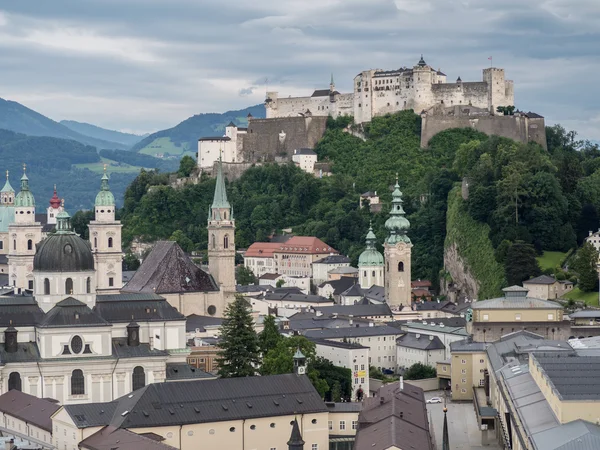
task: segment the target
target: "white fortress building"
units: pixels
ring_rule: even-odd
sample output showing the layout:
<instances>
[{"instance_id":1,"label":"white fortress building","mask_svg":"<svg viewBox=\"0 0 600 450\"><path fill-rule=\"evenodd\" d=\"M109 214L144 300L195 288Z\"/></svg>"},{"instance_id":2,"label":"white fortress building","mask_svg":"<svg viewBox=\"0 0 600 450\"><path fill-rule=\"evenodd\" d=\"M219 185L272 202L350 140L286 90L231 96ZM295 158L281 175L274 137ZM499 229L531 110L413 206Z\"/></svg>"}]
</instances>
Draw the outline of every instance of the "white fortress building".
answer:
<instances>
[{"instance_id":1,"label":"white fortress building","mask_svg":"<svg viewBox=\"0 0 600 450\"><path fill-rule=\"evenodd\" d=\"M353 115L356 123L370 122L375 117L411 108L418 114L438 104L446 106L467 105L486 109L495 114L498 106L514 106L514 82L505 79L504 69L490 67L483 70L483 80L476 82L463 82L459 76L455 83L448 83L446 74L429 66L422 57L413 68L404 67L394 70L374 69L363 71L354 78L353 93L342 94L335 90L334 82L332 77L329 89L315 90L310 97L294 97L280 98L277 92L268 92L265 104L267 118L292 117L309 114L313 116L330 116Z\"/></svg>"}]
</instances>

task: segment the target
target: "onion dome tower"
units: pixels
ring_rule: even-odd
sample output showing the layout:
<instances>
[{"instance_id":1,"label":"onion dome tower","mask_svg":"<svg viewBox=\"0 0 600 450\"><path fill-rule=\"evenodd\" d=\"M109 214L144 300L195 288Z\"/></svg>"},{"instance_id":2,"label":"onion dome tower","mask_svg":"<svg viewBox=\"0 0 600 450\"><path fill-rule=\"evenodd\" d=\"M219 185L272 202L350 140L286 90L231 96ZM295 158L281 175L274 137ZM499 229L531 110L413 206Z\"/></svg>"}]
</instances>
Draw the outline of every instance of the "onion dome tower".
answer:
<instances>
[{"instance_id":1,"label":"onion dome tower","mask_svg":"<svg viewBox=\"0 0 600 450\"><path fill-rule=\"evenodd\" d=\"M374 285L380 286L384 286L384 257L376 248L376 237L370 224L368 232L366 236L366 249L360 254L358 262L359 274L359 281L361 288L366 289Z\"/></svg>"},{"instance_id":2,"label":"onion dome tower","mask_svg":"<svg viewBox=\"0 0 600 450\"><path fill-rule=\"evenodd\" d=\"M385 290L386 300L390 307L394 311L399 311L404 307L411 307L411 254L412 244L407 234L410 227L410 222L406 219L404 210L402 206L403 202L402 197L397 176L392 197L390 216L384 224L389 233L384 245L385 267Z\"/></svg>"}]
</instances>

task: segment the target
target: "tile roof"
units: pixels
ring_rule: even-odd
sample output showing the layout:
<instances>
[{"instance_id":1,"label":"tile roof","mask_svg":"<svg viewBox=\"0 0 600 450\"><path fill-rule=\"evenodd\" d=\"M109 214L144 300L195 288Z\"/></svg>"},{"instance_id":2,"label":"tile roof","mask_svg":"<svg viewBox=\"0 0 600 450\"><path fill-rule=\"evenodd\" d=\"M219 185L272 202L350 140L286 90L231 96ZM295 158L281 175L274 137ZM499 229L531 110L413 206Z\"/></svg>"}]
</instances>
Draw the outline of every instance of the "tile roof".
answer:
<instances>
[{"instance_id":1,"label":"tile roof","mask_svg":"<svg viewBox=\"0 0 600 450\"><path fill-rule=\"evenodd\" d=\"M542 275L528 280L523 281L523 284L548 285L556 283L556 279L553 277L546 275Z\"/></svg>"},{"instance_id":2,"label":"tile roof","mask_svg":"<svg viewBox=\"0 0 600 450\"><path fill-rule=\"evenodd\" d=\"M83 405L65 405L64 407L71 416L80 415L82 420L74 420L78 427L112 425L128 429L236 420L246 420L255 418L326 412L327 408L319 395L307 377L293 374L236 378L223 378L207 380L154 383L109 403L90 403ZM101 409L107 412L101 414Z\"/></svg>"},{"instance_id":3,"label":"tile roof","mask_svg":"<svg viewBox=\"0 0 600 450\"><path fill-rule=\"evenodd\" d=\"M347 316L360 317L383 316L392 316L392 313L388 305L384 303L385 304L367 304L345 305L337 305L325 307L319 307L313 309L327 315L335 314Z\"/></svg>"},{"instance_id":4,"label":"tile roof","mask_svg":"<svg viewBox=\"0 0 600 450\"><path fill-rule=\"evenodd\" d=\"M259 279L266 280L275 280L281 277L283 275L276 273L265 273L259 277Z\"/></svg>"},{"instance_id":5,"label":"tile roof","mask_svg":"<svg viewBox=\"0 0 600 450\"><path fill-rule=\"evenodd\" d=\"M361 326L357 327L353 326L345 328L341 328L318 330L309 330L304 334L307 338L330 339L340 338L372 336L385 336L390 335L397 336L405 333L396 328L384 325L385 326Z\"/></svg>"},{"instance_id":6,"label":"tile roof","mask_svg":"<svg viewBox=\"0 0 600 450\"><path fill-rule=\"evenodd\" d=\"M431 281L427 280L414 280L416 281L411 281L411 287L414 288L422 287L426 288L430 288L432 285Z\"/></svg>"},{"instance_id":7,"label":"tile roof","mask_svg":"<svg viewBox=\"0 0 600 450\"><path fill-rule=\"evenodd\" d=\"M324 287L330 285L334 290L332 295L340 295L358 281L352 277L342 277L337 280L331 280L321 283L318 287Z\"/></svg>"},{"instance_id":8,"label":"tile roof","mask_svg":"<svg viewBox=\"0 0 600 450\"><path fill-rule=\"evenodd\" d=\"M600 371L600 356L560 355L537 355L533 354L534 361L542 370L558 392L559 397L563 400L592 400L596 401L600 400L600 379L596 376Z\"/></svg>"},{"instance_id":9,"label":"tile roof","mask_svg":"<svg viewBox=\"0 0 600 450\"><path fill-rule=\"evenodd\" d=\"M325 257L317 260L313 262L313 266L315 264L349 264L351 260L350 259L350 258L344 255L329 255Z\"/></svg>"},{"instance_id":10,"label":"tile roof","mask_svg":"<svg viewBox=\"0 0 600 450\"><path fill-rule=\"evenodd\" d=\"M294 236L280 245L278 250L277 248L273 253L286 253L309 254L339 253L336 250L316 237L298 236Z\"/></svg>"},{"instance_id":11,"label":"tile roof","mask_svg":"<svg viewBox=\"0 0 600 450\"><path fill-rule=\"evenodd\" d=\"M367 299L379 301L383 302L385 299L385 287L381 286L374 285L367 289L363 289L363 294Z\"/></svg>"},{"instance_id":12,"label":"tile roof","mask_svg":"<svg viewBox=\"0 0 600 450\"><path fill-rule=\"evenodd\" d=\"M418 333L407 333L397 338L396 343L398 346L415 349L422 350L440 350L446 348L439 338L439 337L431 335L422 335Z\"/></svg>"},{"instance_id":13,"label":"tile roof","mask_svg":"<svg viewBox=\"0 0 600 450\"><path fill-rule=\"evenodd\" d=\"M194 332L198 329L202 332L206 332L206 326L220 326L225 319L211 316L205 316L194 314L192 314L186 317L186 332Z\"/></svg>"},{"instance_id":14,"label":"tile roof","mask_svg":"<svg viewBox=\"0 0 600 450\"><path fill-rule=\"evenodd\" d=\"M185 363L166 363L166 380L169 381L185 380L200 379L214 379L217 377L197 368L195 368L184 362Z\"/></svg>"},{"instance_id":15,"label":"tile roof","mask_svg":"<svg viewBox=\"0 0 600 450\"><path fill-rule=\"evenodd\" d=\"M84 303L72 297L69 297L57 303L57 304L49 311L38 325L41 328L53 328L68 327L111 326L100 314L91 309Z\"/></svg>"},{"instance_id":16,"label":"tile roof","mask_svg":"<svg viewBox=\"0 0 600 450\"><path fill-rule=\"evenodd\" d=\"M142 435L123 429L112 426L107 426L89 436L79 443L79 448L86 450L164 450L175 450L175 448Z\"/></svg>"},{"instance_id":17,"label":"tile roof","mask_svg":"<svg viewBox=\"0 0 600 450\"><path fill-rule=\"evenodd\" d=\"M22 392L17 390L12 390L0 395L0 411L47 431L52 431L52 422L51 417L61 406L57 404Z\"/></svg>"},{"instance_id":18,"label":"tile roof","mask_svg":"<svg viewBox=\"0 0 600 450\"><path fill-rule=\"evenodd\" d=\"M263 296L264 300L267 301L295 302L306 303L313 303L317 304L322 303L327 303L331 304L333 301L326 298L318 295L309 295L293 293L286 293L266 292Z\"/></svg>"},{"instance_id":19,"label":"tile roof","mask_svg":"<svg viewBox=\"0 0 600 450\"><path fill-rule=\"evenodd\" d=\"M192 292L203 292L218 291L219 289L212 276L197 267L183 251L175 241L158 241L155 246L131 279L123 289L123 292L152 293L160 294L167 293Z\"/></svg>"},{"instance_id":20,"label":"tile roof","mask_svg":"<svg viewBox=\"0 0 600 450\"><path fill-rule=\"evenodd\" d=\"M244 258L249 257L256 257L273 258L274 256L273 252L281 247L281 243L265 242L255 242L249 246L247 250L244 254Z\"/></svg>"},{"instance_id":21,"label":"tile roof","mask_svg":"<svg viewBox=\"0 0 600 450\"><path fill-rule=\"evenodd\" d=\"M113 323L120 323L125 322L129 323L132 319L138 322L161 321L172 321L185 320L185 316L179 312L165 300L161 298L160 300L154 300L142 301L138 300L117 302L113 301L97 303L94 309L99 315L107 321Z\"/></svg>"}]
</instances>

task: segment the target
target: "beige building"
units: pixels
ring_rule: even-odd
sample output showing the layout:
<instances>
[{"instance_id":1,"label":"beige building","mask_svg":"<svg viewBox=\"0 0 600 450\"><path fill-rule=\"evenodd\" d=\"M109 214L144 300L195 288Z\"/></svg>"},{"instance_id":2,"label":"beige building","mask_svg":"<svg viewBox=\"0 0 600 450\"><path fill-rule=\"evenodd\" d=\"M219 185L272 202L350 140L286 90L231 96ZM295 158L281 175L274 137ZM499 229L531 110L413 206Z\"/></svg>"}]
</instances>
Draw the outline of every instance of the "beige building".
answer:
<instances>
[{"instance_id":1,"label":"beige building","mask_svg":"<svg viewBox=\"0 0 600 450\"><path fill-rule=\"evenodd\" d=\"M485 384L485 374L487 366L486 359L486 344L481 342L474 342L468 339L462 341L452 342L450 345L451 354L450 373L452 400L473 400L473 387L483 387ZM444 372L444 367L448 368L446 363L442 369L443 378L448 379L447 370Z\"/></svg>"},{"instance_id":2,"label":"beige building","mask_svg":"<svg viewBox=\"0 0 600 450\"><path fill-rule=\"evenodd\" d=\"M350 265L350 258L343 255L329 255L313 262L312 267L312 276L313 284L317 286L331 279L328 274L332 270L340 268L349 267Z\"/></svg>"},{"instance_id":3,"label":"beige building","mask_svg":"<svg viewBox=\"0 0 600 450\"><path fill-rule=\"evenodd\" d=\"M296 150L295 148L292 156L292 160L298 168L310 174L314 174L314 168L317 161L317 154L312 149L308 148L301 148Z\"/></svg>"},{"instance_id":4,"label":"beige building","mask_svg":"<svg viewBox=\"0 0 600 450\"><path fill-rule=\"evenodd\" d=\"M316 261L321 259L329 255L338 253L337 251L316 237L294 236L285 242L280 244L279 248L273 251L276 265L276 273L295 276L305 276L310 277L312 274L312 264Z\"/></svg>"},{"instance_id":5,"label":"beige building","mask_svg":"<svg viewBox=\"0 0 600 450\"><path fill-rule=\"evenodd\" d=\"M203 450L236 449L286 449L293 423L296 418L306 448L313 450L327 450L329 445L328 409L306 376L293 374L271 376L207 380L202 382L161 383L148 386L110 403L95 403L63 406L52 418L56 448L60 449L77 450L79 443L106 426L111 426L139 434L150 433L160 437L163 443L181 450L197 450L200 442Z\"/></svg>"},{"instance_id":6,"label":"beige building","mask_svg":"<svg viewBox=\"0 0 600 450\"><path fill-rule=\"evenodd\" d=\"M529 296L545 300L554 300L562 297L566 293L570 292L574 286L572 282L567 280L561 281L556 280L555 278L547 275L542 275L540 276L523 282L523 287L529 290Z\"/></svg>"},{"instance_id":7,"label":"beige building","mask_svg":"<svg viewBox=\"0 0 600 450\"><path fill-rule=\"evenodd\" d=\"M435 368L437 362L446 360L445 351L445 346L437 336L431 335L423 335L419 333L406 333L396 339L397 353L397 359L398 367L407 369L414 364L419 363Z\"/></svg>"},{"instance_id":8,"label":"beige building","mask_svg":"<svg viewBox=\"0 0 600 450\"><path fill-rule=\"evenodd\" d=\"M518 286L513 286L503 289L505 297L473 302L471 306L473 312L472 321L467 323L467 330L473 337L473 341L492 342L498 340L503 335L522 330L529 331L550 339L566 340L570 335L570 322L564 318L562 305L557 303L528 296L528 289Z\"/></svg>"}]
</instances>

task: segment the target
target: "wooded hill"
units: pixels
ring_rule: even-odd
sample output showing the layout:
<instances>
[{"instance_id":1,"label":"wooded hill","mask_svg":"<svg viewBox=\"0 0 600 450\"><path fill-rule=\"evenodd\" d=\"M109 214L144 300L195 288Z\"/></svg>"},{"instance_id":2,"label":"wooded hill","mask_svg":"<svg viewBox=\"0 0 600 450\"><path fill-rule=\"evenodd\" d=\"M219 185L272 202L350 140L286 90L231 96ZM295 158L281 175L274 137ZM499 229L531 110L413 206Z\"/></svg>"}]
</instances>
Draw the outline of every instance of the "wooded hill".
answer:
<instances>
[{"instance_id":1,"label":"wooded hill","mask_svg":"<svg viewBox=\"0 0 600 450\"><path fill-rule=\"evenodd\" d=\"M268 165L251 168L239 179L228 185L228 193L236 218L236 247L241 248L266 239L274 231L291 226L296 234L317 236L341 252L349 255L355 263L364 246L364 238L371 219L379 242L383 242L392 186L397 172L404 196L406 213L412 225L409 235L413 243L413 278L426 278L437 282L440 276L448 277L442 271L445 244L448 235L463 242L482 241L493 252L505 241L524 241L538 250L567 250L581 242L590 229L598 229L600 205L600 151L597 146L576 140L576 135L557 126L548 129L548 152L535 144L522 144L504 138L490 137L469 129L448 130L435 136L427 149L420 149L420 117L409 110L395 114L376 118L366 128L364 141L343 131L348 119L329 120L328 129L316 149L320 160L331 160L333 175L319 180L290 164L285 166ZM206 219L214 188L214 179L203 178L200 183L176 190L166 186L167 176L143 171L126 190L123 214L125 240L138 236L148 241L174 236L187 249L205 249L207 244ZM459 200L464 220L469 219L459 230L447 230L448 193L464 178L469 179L469 200ZM359 195L368 190L377 190L384 202L382 214L371 215L367 208L359 209ZM499 279L479 279L482 291L492 296L505 282L500 272ZM467 250L464 255L467 264L483 264L470 257Z\"/></svg>"}]
</instances>

